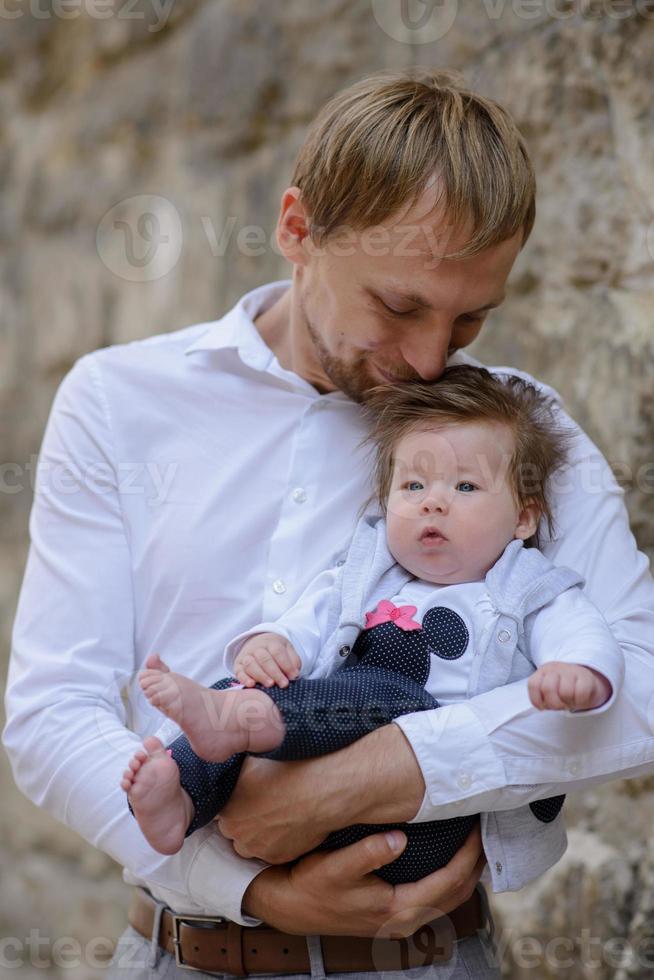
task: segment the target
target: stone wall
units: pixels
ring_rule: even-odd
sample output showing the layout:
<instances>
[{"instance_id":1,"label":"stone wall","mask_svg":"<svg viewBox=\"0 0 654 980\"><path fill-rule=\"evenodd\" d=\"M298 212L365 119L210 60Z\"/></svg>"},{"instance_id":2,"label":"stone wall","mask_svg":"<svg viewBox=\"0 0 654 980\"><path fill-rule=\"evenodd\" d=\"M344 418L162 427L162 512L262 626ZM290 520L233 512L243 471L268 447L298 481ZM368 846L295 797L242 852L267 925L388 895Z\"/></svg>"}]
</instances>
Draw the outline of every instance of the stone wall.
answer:
<instances>
[{"instance_id":1,"label":"stone wall","mask_svg":"<svg viewBox=\"0 0 654 980\"><path fill-rule=\"evenodd\" d=\"M0 12L0 307L0 451L3 462L0 501L0 628L5 656L26 550L33 464L56 385L77 357L99 346L146 336L219 316L246 289L286 274L285 264L269 244L279 200L307 123L327 96L368 71L416 63L458 67L475 86L512 109L528 141L539 174L539 214L535 232L518 261L506 304L491 319L475 349L487 363L509 363L532 372L561 391L572 413L603 449L623 479L635 533L642 548L654 553L653 396L654 223L654 4L645 0L367 0L139 0L138 4L16 0ZM654 781L646 779L602 787L570 802L571 848L559 866L529 890L496 902L508 938L507 977L625 978L651 976L652 949L645 946L654 902L654 855L650 838ZM0 778L2 797L0 934L25 938L34 927L48 937L116 937L123 925L125 889L114 864L34 808L14 790L5 759ZM582 937L584 928L597 940L591 951L558 949L536 967L517 940L526 933L544 945L555 936ZM21 977L90 978L97 974L88 954L77 969L40 968L28 954ZM618 936L631 941L618 966L606 942ZM126 222L122 245L111 235L114 220ZM137 226L144 210L155 215L154 223Z\"/></svg>"}]
</instances>

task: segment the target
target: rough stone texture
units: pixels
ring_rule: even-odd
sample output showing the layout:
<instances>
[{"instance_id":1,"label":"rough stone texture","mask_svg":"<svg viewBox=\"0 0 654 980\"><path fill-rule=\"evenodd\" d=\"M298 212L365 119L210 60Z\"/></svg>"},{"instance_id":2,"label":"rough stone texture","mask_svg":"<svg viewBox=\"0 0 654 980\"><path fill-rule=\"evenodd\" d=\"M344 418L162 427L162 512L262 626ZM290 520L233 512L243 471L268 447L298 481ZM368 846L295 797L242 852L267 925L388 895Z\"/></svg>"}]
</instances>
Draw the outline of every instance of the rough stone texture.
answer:
<instances>
[{"instance_id":1,"label":"rough stone texture","mask_svg":"<svg viewBox=\"0 0 654 980\"><path fill-rule=\"evenodd\" d=\"M2 459L0 505L0 630L6 651L26 550L33 461L57 383L78 356L99 346L145 336L218 316L246 289L287 273L271 245L257 249L238 238L253 224L269 243L282 190L307 123L326 96L370 70L419 63L458 66L475 86L512 109L529 142L540 179L537 229L517 263L506 305L493 316L475 350L486 362L518 365L554 385L620 473L638 543L654 553L653 395L654 213L654 3L610 0L562 0L538 4L506 0L443 0L417 29L428 5L415 1L412 32L402 21L397 0L284 0L176 0L160 5L143 0L134 8L116 0L107 17L92 16L90 0L75 18L29 16L3 20L0 32L0 259L0 434ZM568 802L573 830L569 852L557 868L519 896L503 896L494 903L510 936L505 960L507 977L651 977L654 858L650 836L654 781L645 779L607 785ZM3 934L25 938L33 927L51 938L73 936L84 946L94 936L115 937L122 929L125 893L117 867L19 796L5 761L0 776L2 799L0 927ZM107 211L124 201L114 216L135 222L141 194L165 198L179 216L182 254L170 272L148 281L126 281L111 249L96 248L96 231ZM579 937L586 926L599 938L604 958L527 969L515 956L515 940L528 935L546 945L555 936ZM45 975L85 980L98 974L86 959L75 971L52 964ZM606 943L620 937L630 944L616 962L607 962ZM21 977L44 976L28 955ZM136 258L147 252L147 242L134 242Z\"/></svg>"}]
</instances>

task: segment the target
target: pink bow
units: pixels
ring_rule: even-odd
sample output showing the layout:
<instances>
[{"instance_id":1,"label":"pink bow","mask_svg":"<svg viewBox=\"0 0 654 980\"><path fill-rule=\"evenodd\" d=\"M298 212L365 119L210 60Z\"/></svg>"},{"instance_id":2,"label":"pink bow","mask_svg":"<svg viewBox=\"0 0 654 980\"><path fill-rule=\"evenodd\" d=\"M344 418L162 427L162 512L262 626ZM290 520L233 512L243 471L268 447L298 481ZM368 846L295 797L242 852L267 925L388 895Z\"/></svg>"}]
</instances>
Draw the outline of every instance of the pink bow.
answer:
<instances>
[{"instance_id":1,"label":"pink bow","mask_svg":"<svg viewBox=\"0 0 654 980\"><path fill-rule=\"evenodd\" d=\"M421 629L421 625L410 617L417 612L417 607L408 605L400 607L395 606L390 600L381 600L378 605L375 611L366 613L366 621L364 629L369 629L379 624L391 621L402 630L407 631Z\"/></svg>"}]
</instances>

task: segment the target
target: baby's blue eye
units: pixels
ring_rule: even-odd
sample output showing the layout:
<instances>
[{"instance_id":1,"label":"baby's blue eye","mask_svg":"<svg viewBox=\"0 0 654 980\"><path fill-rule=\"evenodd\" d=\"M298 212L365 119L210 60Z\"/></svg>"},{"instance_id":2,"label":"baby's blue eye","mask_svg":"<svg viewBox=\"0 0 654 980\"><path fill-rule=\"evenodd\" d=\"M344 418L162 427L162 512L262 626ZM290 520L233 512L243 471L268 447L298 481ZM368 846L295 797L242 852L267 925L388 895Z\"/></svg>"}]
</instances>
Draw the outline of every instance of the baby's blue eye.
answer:
<instances>
[{"instance_id":1,"label":"baby's blue eye","mask_svg":"<svg viewBox=\"0 0 654 980\"><path fill-rule=\"evenodd\" d=\"M422 490L424 488L423 484L418 481L411 481L406 484L406 488L410 491Z\"/></svg>"},{"instance_id":2,"label":"baby's blue eye","mask_svg":"<svg viewBox=\"0 0 654 980\"><path fill-rule=\"evenodd\" d=\"M458 484L457 489L464 493L468 493L475 490L477 488L472 483L464 481Z\"/></svg>"}]
</instances>

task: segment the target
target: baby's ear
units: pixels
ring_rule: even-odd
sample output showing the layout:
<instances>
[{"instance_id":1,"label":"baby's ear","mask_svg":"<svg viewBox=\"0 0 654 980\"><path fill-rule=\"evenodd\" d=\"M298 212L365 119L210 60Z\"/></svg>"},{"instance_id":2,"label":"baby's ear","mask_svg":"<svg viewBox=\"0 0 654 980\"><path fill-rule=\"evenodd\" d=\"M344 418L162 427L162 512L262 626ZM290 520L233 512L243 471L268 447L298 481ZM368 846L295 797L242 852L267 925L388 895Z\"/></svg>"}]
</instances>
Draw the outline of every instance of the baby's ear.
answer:
<instances>
[{"instance_id":1,"label":"baby's ear","mask_svg":"<svg viewBox=\"0 0 654 980\"><path fill-rule=\"evenodd\" d=\"M515 531L515 538L526 540L535 534L539 523L541 514L539 504L535 501L530 501L519 510L518 519Z\"/></svg>"}]
</instances>

